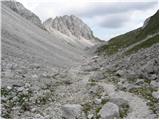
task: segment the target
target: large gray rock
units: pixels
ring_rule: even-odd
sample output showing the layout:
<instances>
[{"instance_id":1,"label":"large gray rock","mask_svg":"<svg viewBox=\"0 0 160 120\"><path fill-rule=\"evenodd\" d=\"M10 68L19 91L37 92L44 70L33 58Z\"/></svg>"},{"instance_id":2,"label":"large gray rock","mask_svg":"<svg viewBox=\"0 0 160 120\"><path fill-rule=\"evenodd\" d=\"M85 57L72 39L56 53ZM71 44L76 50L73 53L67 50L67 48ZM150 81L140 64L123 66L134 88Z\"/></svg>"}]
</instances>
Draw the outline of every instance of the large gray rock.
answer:
<instances>
[{"instance_id":1,"label":"large gray rock","mask_svg":"<svg viewBox=\"0 0 160 120\"><path fill-rule=\"evenodd\" d=\"M123 105L127 105L128 103L128 101L127 101L122 98L111 98L109 101L119 106Z\"/></svg>"},{"instance_id":2,"label":"large gray rock","mask_svg":"<svg viewBox=\"0 0 160 120\"><path fill-rule=\"evenodd\" d=\"M100 115L102 119L109 119L118 118L119 116L119 108L116 104L109 102L107 102L102 108L98 114Z\"/></svg>"},{"instance_id":3,"label":"large gray rock","mask_svg":"<svg viewBox=\"0 0 160 120\"><path fill-rule=\"evenodd\" d=\"M96 72L95 72L91 78L93 80L101 80L105 78L104 74L100 71Z\"/></svg>"},{"instance_id":4,"label":"large gray rock","mask_svg":"<svg viewBox=\"0 0 160 120\"><path fill-rule=\"evenodd\" d=\"M142 79L137 79L136 83L134 84L139 85L143 85L144 84L144 80Z\"/></svg>"},{"instance_id":5,"label":"large gray rock","mask_svg":"<svg viewBox=\"0 0 160 120\"><path fill-rule=\"evenodd\" d=\"M117 76L124 76L125 75L125 71L121 70L118 70L116 73Z\"/></svg>"},{"instance_id":6,"label":"large gray rock","mask_svg":"<svg viewBox=\"0 0 160 120\"><path fill-rule=\"evenodd\" d=\"M88 72L95 71L100 67L98 66L87 66L87 65L83 67L82 70Z\"/></svg>"},{"instance_id":7,"label":"large gray rock","mask_svg":"<svg viewBox=\"0 0 160 120\"><path fill-rule=\"evenodd\" d=\"M62 106L62 112L63 110L62 116L63 118L68 119L75 119L80 117L81 115L82 110L82 106L78 104L66 104Z\"/></svg>"},{"instance_id":8,"label":"large gray rock","mask_svg":"<svg viewBox=\"0 0 160 120\"><path fill-rule=\"evenodd\" d=\"M151 85L152 88L157 89L159 87L159 83L155 81L151 81L150 85Z\"/></svg>"},{"instance_id":9,"label":"large gray rock","mask_svg":"<svg viewBox=\"0 0 160 120\"><path fill-rule=\"evenodd\" d=\"M88 119L92 119L94 115L95 114L89 114L88 117Z\"/></svg>"},{"instance_id":10,"label":"large gray rock","mask_svg":"<svg viewBox=\"0 0 160 120\"><path fill-rule=\"evenodd\" d=\"M151 80L156 80L158 77L158 75L154 74L153 74L150 76Z\"/></svg>"},{"instance_id":11,"label":"large gray rock","mask_svg":"<svg viewBox=\"0 0 160 120\"><path fill-rule=\"evenodd\" d=\"M127 70L127 74L126 72L125 77L129 79L133 79L137 78L137 76L135 72L131 70Z\"/></svg>"},{"instance_id":12,"label":"large gray rock","mask_svg":"<svg viewBox=\"0 0 160 120\"><path fill-rule=\"evenodd\" d=\"M96 105L100 105L102 101L101 99L96 98L94 102Z\"/></svg>"},{"instance_id":13,"label":"large gray rock","mask_svg":"<svg viewBox=\"0 0 160 120\"><path fill-rule=\"evenodd\" d=\"M155 92L153 92L152 95L154 98L159 99L159 92L157 91Z\"/></svg>"},{"instance_id":14,"label":"large gray rock","mask_svg":"<svg viewBox=\"0 0 160 120\"><path fill-rule=\"evenodd\" d=\"M144 65L142 69L143 69L143 71L148 73L151 74L155 73L153 74L158 73L158 61L155 59L151 59L153 60L148 61L146 65Z\"/></svg>"}]
</instances>

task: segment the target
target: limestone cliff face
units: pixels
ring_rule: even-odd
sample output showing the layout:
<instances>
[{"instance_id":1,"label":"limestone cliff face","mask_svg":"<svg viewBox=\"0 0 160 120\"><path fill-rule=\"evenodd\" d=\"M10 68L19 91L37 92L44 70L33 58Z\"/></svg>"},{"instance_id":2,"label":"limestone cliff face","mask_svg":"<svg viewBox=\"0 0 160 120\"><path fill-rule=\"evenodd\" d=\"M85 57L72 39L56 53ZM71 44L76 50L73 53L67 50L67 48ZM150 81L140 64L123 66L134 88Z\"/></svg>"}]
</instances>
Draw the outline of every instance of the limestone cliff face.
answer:
<instances>
[{"instance_id":1,"label":"limestone cliff face","mask_svg":"<svg viewBox=\"0 0 160 120\"><path fill-rule=\"evenodd\" d=\"M93 41L94 42L99 42L99 40L98 39L94 37L92 30L80 19L77 17L73 15L70 16L66 15L61 17L57 17L54 19L50 18L44 22L44 24L45 28L49 30L50 26L51 27L70 37L75 37L80 39L82 38Z\"/></svg>"}]
</instances>

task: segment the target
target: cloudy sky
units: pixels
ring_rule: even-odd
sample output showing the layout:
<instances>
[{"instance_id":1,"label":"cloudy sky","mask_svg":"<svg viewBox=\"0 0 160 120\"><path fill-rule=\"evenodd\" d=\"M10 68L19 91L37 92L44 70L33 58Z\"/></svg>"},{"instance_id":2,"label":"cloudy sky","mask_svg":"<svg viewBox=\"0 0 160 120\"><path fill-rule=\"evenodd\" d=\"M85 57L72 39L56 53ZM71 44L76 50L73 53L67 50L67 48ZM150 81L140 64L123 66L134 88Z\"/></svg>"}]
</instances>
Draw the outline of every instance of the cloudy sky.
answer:
<instances>
[{"instance_id":1,"label":"cloudy sky","mask_svg":"<svg viewBox=\"0 0 160 120\"><path fill-rule=\"evenodd\" d=\"M104 40L108 40L113 37L118 35L129 31L139 27L143 25L144 20L155 13L158 9L158 0L16 0L20 2L24 5L24 6L39 16L42 21L44 21L50 17L54 18L57 16L70 15L74 14L73 15L77 16L83 20L93 31L95 36L96 36Z\"/></svg>"}]
</instances>

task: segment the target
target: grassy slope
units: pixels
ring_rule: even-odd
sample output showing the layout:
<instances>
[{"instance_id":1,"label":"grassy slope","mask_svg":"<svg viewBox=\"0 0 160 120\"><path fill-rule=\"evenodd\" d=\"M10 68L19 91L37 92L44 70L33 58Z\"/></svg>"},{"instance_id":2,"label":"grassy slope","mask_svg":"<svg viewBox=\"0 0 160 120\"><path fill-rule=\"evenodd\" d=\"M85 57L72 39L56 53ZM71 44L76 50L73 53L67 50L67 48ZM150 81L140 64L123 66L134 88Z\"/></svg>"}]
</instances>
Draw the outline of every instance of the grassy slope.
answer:
<instances>
[{"instance_id":1,"label":"grassy slope","mask_svg":"<svg viewBox=\"0 0 160 120\"><path fill-rule=\"evenodd\" d=\"M118 52L118 50L125 48L133 44L142 40L149 35L155 33L159 31L159 11L157 11L155 15L154 13L153 17L152 15L149 21L147 26L144 29L140 28L137 29L121 35L111 39L108 43L107 45L104 45L98 48L97 52L98 54L111 55L117 52Z\"/></svg>"},{"instance_id":2,"label":"grassy slope","mask_svg":"<svg viewBox=\"0 0 160 120\"><path fill-rule=\"evenodd\" d=\"M128 55L134 53L143 48L147 48L152 46L154 44L159 42L159 35L156 35L156 36L145 41L137 45L125 52L125 55Z\"/></svg>"}]
</instances>

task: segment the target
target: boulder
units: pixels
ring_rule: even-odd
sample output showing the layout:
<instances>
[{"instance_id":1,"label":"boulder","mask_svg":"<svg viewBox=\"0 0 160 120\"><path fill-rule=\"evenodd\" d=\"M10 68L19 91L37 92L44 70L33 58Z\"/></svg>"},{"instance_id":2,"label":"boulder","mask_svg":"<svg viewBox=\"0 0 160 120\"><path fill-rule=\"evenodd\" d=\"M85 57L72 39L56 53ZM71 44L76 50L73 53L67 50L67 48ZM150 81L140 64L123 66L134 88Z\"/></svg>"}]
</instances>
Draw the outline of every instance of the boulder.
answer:
<instances>
[{"instance_id":1,"label":"boulder","mask_svg":"<svg viewBox=\"0 0 160 120\"><path fill-rule=\"evenodd\" d=\"M99 68L95 66L93 66L95 67L91 66L85 66L81 69L84 71L90 72L91 71L95 71Z\"/></svg>"},{"instance_id":2,"label":"boulder","mask_svg":"<svg viewBox=\"0 0 160 120\"><path fill-rule=\"evenodd\" d=\"M111 98L109 101L119 106L123 105L127 105L128 103L128 101L127 101L122 98Z\"/></svg>"},{"instance_id":3,"label":"boulder","mask_svg":"<svg viewBox=\"0 0 160 120\"><path fill-rule=\"evenodd\" d=\"M106 95L104 96L102 96L101 99L103 101L109 101L110 97Z\"/></svg>"},{"instance_id":4,"label":"boulder","mask_svg":"<svg viewBox=\"0 0 160 120\"><path fill-rule=\"evenodd\" d=\"M100 72L95 72L93 76L90 78L93 80L101 80L105 78L105 77L103 73L99 71Z\"/></svg>"},{"instance_id":5,"label":"boulder","mask_svg":"<svg viewBox=\"0 0 160 120\"><path fill-rule=\"evenodd\" d=\"M90 88L89 91L90 94L96 94L97 92L98 87L96 86L94 86Z\"/></svg>"},{"instance_id":6,"label":"boulder","mask_svg":"<svg viewBox=\"0 0 160 120\"><path fill-rule=\"evenodd\" d=\"M126 85L127 92L128 91L135 88L140 88L142 86L131 84L130 84Z\"/></svg>"},{"instance_id":7,"label":"boulder","mask_svg":"<svg viewBox=\"0 0 160 120\"><path fill-rule=\"evenodd\" d=\"M158 77L158 75L154 74L153 74L150 76L151 80L156 80Z\"/></svg>"},{"instance_id":8,"label":"boulder","mask_svg":"<svg viewBox=\"0 0 160 120\"><path fill-rule=\"evenodd\" d=\"M22 92L24 89L24 87L21 87L17 88L18 93L19 92Z\"/></svg>"},{"instance_id":9,"label":"boulder","mask_svg":"<svg viewBox=\"0 0 160 120\"><path fill-rule=\"evenodd\" d=\"M7 86L7 89L10 90L13 88L11 86Z\"/></svg>"},{"instance_id":10,"label":"boulder","mask_svg":"<svg viewBox=\"0 0 160 120\"><path fill-rule=\"evenodd\" d=\"M157 89L159 87L159 83L155 81L151 81L150 85L151 85L152 88Z\"/></svg>"},{"instance_id":11,"label":"boulder","mask_svg":"<svg viewBox=\"0 0 160 120\"><path fill-rule=\"evenodd\" d=\"M32 74L32 78L35 80L39 79L38 78L38 77L35 73L33 76Z\"/></svg>"},{"instance_id":12,"label":"boulder","mask_svg":"<svg viewBox=\"0 0 160 120\"><path fill-rule=\"evenodd\" d=\"M25 88L27 88L31 87L31 84L27 83L25 83Z\"/></svg>"},{"instance_id":13,"label":"boulder","mask_svg":"<svg viewBox=\"0 0 160 120\"><path fill-rule=\"evenodd\" d=\"M159 92L157 91L155 92L153 92L152 95L154 98L159 99Z\"/></svg>"},{"instance_id":14,"label":"boulder","mask_svg":"<svg viewBox=\"0 0 160 120\"><path fill-rule=\"evenodd\" d=\"M129 79L133 79L137 78L137 76L135 72L130 70L127 70L127 74L126 72L125 77Z\"/></svg>"},{"instance_id":15,"label":"boulder","mask_svg":"<svg viewBox=\"0 0 160 120\"><path fill-rule=\"evenodd\" d=\"M97 59L99 57L96 55L91 58L92 59Z\"/></svg>"},{"instance_id":16,"label":"boulder","mask_svg":"<svg viewBox=\"0 0 160 120\"><path fill-rule=\"evenodd\" d=\"M146 72L150 74L150 73L156 73L157 71L156 71L157 69L155 69L156 68L155 65L157 65L155 64L155 60L148 61L147 64L143 67L143 70ZM157 66L158 67L158 66Z\"/></svg>"},{"instance_id":17,"label":"boulder","mask_svg":"<svg viewBox=\"0 0 160 120\"><path fill-rule=\"evenodd\" d=\"M80 117L81 115L82 110L82 106L78 104L66 104L62 106L62 112L63 110L62 116L63 118L68 119L75 119Z\"/></svg>"},{"instance_id":18,"label":"boulder","mask_svg":"<svg viewBox=\"0 0 160 120\"><path fill-rule=\"evenodd\" d=\"M100 115L102 119L109 119L118 118L119 116L119 108L116 104L109 102L107 102L102 108L98 114Z\"/></svg>"},{"instance_id":19,"label":"boulder","mask_svg":"<svg viewBox=\"0 0 160 120\"><path fill-rule=\"evenodd\" d=\"M116 75L121 77L126 73L122 70L118 70L116 73Z\"/></svg>"},{"instance_id":20,"label":"boulder","mask_svg":"<svg viewBox=\"0 0 160 120\"><path fill-rule=\"evenodd\" d=\"M101 99L96 98L94 102L96 105L100 105L102 101Z\"/></svg>"},{"instance_id":21,"label":"boulder","mask_svg":"<svg viewBox=\"0 0 160 120\"><path fill-rule=\"evenodd\" d=\"M88 119L92 119L94 116L94 114L89 114L88 117Z\"/></svg>"},{"instance_id":22,"label":"boulder","mask_svg":"<svg viewBox=\"0 0 160 120\"><path fill-rule=\"evenodd\" d=\"M144 80L142 79L137 79L136 83L134 84L139 85L140 85L144 84Z\"/></svg>"}]
</instances>

